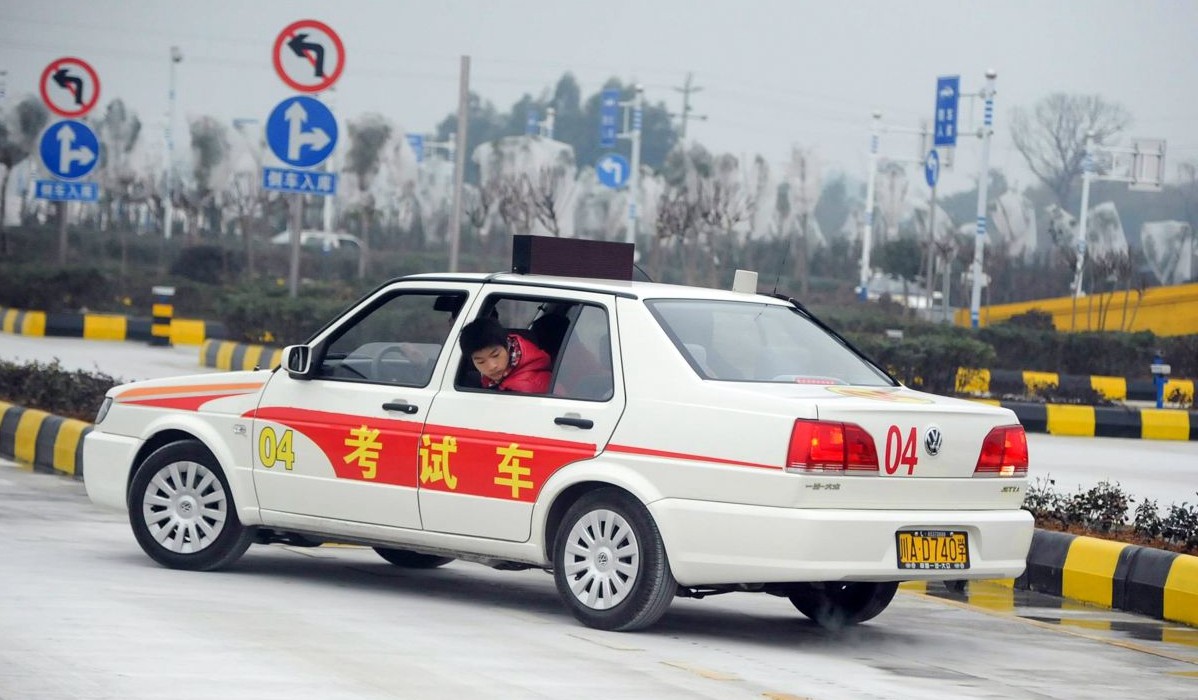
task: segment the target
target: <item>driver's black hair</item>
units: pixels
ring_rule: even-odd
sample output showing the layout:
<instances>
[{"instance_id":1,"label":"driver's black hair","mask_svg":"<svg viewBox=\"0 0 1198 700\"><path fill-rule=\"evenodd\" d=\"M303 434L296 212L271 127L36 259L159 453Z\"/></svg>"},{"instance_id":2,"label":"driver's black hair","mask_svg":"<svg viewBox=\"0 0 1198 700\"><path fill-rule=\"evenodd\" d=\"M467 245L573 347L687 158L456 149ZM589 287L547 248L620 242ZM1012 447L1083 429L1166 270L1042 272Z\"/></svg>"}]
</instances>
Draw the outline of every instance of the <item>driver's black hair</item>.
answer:
<instances>
[{"instance_id":1,"label":"driver's black hair","mask_svg":"<svg viewBox=\"0 0 1198 700\"><path fill-rule=\"evenodd\" d=\"M481 317L464 326L459 337L459 343L464 355L468 356L478 351L495 346L506 346L508 333L505 328L495 319L491 317Z\"/></svg>"}]
</instances>

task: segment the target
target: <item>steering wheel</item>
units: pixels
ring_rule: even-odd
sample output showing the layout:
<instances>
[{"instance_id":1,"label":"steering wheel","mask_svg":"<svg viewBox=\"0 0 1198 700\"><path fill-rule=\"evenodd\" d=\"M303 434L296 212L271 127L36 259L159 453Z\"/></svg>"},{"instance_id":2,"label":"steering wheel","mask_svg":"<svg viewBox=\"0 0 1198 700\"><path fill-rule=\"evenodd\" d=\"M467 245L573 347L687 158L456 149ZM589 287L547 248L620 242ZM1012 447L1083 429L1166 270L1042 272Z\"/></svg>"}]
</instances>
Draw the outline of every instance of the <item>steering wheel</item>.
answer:
<instances>
[{"instance_id":1,"label":"steering wheel","mask_svg":"<svg viewBox=\"0 0 1198 700\"><path fill-rule=\"evenodd\" d=\"M377 380L384 379L383 370L386 358L390 355L394 355L401 359L410 362L412 361L402 343L399 343L386 346L376 354L372 360L372 377Z\"/></svg>"}]
</instances>

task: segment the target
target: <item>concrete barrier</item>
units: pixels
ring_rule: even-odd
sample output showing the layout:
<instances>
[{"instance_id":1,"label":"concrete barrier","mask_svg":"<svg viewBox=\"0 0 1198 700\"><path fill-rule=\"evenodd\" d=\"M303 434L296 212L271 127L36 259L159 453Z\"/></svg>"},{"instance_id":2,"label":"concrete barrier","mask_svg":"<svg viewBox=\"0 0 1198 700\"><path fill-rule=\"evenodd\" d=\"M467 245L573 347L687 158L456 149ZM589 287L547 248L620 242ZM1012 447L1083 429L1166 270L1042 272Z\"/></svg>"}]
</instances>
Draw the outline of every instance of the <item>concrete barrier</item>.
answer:
<instances>
[{"instance_id":1,"label":"concrete barrier","mask_svg":"<svg viewBox=\"0 0 1198 700\"><path fill-rule=\"evenodd\" d=\"M978 402L1011 408L1026 431L1059 435L1093 437L1113 437L1189 441L1198 441L1198 412L1172 409L1138 408L1119 406L1095 406L973 399Z\"/></svg>"},{"instance_id":2,"label":"concrete barrier","mask_svg":"<svg viewBox=\"0 0 1198 700\"><path fill-rule=\"evenodd\" d=\"M1055 388L1079 390L1091 389L1111 401L1156 401L1155 385L1152 379L1138 379L1097 375L1074 375L1024 370L999 370L966 368L962 367L957 370L956 389L959 393L985 395L1033 395L1046 388ZM1183 402L1192 403L1194 399L1195 379L1173 378L1166 382L1164 389L1165 400L1176 392Z\"/></svg>"},{"instance_id":3,"label":"concrete barrier","mask_svg":"<svg viewBox=\"0 0 1198 700\"><path fill-rule=\"evenodd\" d=\"M201 347L200 356L200 366L220 369L228 371L262 369L267 368L274 369L281 364L282 349L261 345L237 343L230 341L206 340Z\"/></svg>"},{"instance_id":4,"label":"concrete barrier","mask_svg":"<svg viewBox=\"0 0 1198 700\"><path fill-rule=\"evenodd\" d=\"M0 455L38 471L54 472L82 478L82 452L83 438L94 428L87 422L58 416L42 411L24 408L7 402L0 401Z\"/></svg>"},{"instance_id":5,"label":"concrete barrier","mask_svg":"<svg viewBox=\"0 0 1198 700\"><path fill-rule=\"evenodd\" d=\"M152 319L111 314L73 313L47 312L0 307L0 331L31 336L75 337L100 340L133 340L150 342L152 335ZM224 323L190 319L171 319L169 329L171 344L199 345L209 338L225 338L228 334Z\"/></svg>"},{"instance_id":6,"label":"concrete barrier","mask_svg":"<svg viewBox=\"0 0 1198 700\"><path fill-rule=\"evenodd\" d=\"M1198 557L1091 537L1036 529L1034 534L1026 572L1014 582L1016 588L1028 589L1109 608L1147 615L1160 619L1198 626Z\"/></svg>"}]
</instances>

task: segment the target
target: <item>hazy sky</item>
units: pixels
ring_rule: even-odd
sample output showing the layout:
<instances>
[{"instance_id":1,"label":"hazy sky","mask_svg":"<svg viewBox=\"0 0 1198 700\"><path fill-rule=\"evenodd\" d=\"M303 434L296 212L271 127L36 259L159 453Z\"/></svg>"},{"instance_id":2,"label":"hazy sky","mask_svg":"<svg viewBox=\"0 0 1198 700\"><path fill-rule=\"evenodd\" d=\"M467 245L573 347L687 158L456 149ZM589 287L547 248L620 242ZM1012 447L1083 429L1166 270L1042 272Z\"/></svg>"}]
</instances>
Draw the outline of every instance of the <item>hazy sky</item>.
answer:
<instances>
[{"instance_id":1,"label":"hazy sky","mask_svg":"<svg viewBox=\"0 0 1198 700\"><path fill-rule=\"evenodd\" d=\"M1050 92L1097 93L1126 105L1135 118L1129 135L1168 139L1168 178L1173 179L1179 162L1198 159L1198 2L1187 0L868 0L587 0L280 1L0 0L0 71L7 71L8 103L36 89L41 70L64 54L84 58L98 70L102 84L101 106L120 96L138 112L151 135L160 138L167 108L170 45L179 45L185 57L178 70L178 114L265 120L274 104L293 93L273 73L270 50L277 34L294 20L313 18L329 24L343 38L348 58L333 103L341 119L377 110L408 131L428 131L456 106L459 55L472 56L471 88L505 112L525 91L537 96L568 70L576 74L586 98L610 76L643 82L647 100L680 110L682 96L673 89L694 72L694 111L709 118L691 123L688 134L714 151L784 160L792 144L814 148L829 168L864 177L870 111L881 109L886 123L912 128L932 113L936 76L960 73L964 93L981 89L986 69L997 69L996 133L990 164L1009 170L1021 185L1031 184L1008 133L1011 107L1027 107ZM977 139L966 139L958 149L957 168L943 180L947 190L963 188L976 173ZM883 152L908 158L917 152L915 137L894 134L883 137ZM963 103L963 129L968 125L969 104Z\"/></svg>"}]
</instances>

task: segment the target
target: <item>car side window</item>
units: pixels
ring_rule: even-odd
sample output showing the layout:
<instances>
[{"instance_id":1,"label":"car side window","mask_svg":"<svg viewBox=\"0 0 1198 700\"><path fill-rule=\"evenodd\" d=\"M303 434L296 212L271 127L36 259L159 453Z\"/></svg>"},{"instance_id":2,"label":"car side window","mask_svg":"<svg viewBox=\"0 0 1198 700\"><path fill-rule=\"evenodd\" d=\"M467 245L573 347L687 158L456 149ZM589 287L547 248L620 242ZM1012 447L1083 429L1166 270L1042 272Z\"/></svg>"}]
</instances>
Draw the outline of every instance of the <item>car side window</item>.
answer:
<instances>
[{"instance_id":1,"label":"car side window","mask_svg":"<svg viewBox=\"0 0 1198 700\"><path fill-rule=\"evenodd\" d=\"M556 396L587 400L605 401L613 397L614 391L611 341L607 313L601 307L585 305L581 307L559 354L552 392Z\"/></svg>"},{"instance_id":2,"label":"car side window","mask_svg":"<svg viewBox=\"0 0 1198 700\"><path fill-rule=\"evenodd\" d=\"M317 369L317 376L326 379L390 384L420 387L429 385L437 360L444 348L455 319L466 300L465 292L412 292L393 295L376 303L363 314L349 323L327 341Z\"/></svg>"}]
</instances>

